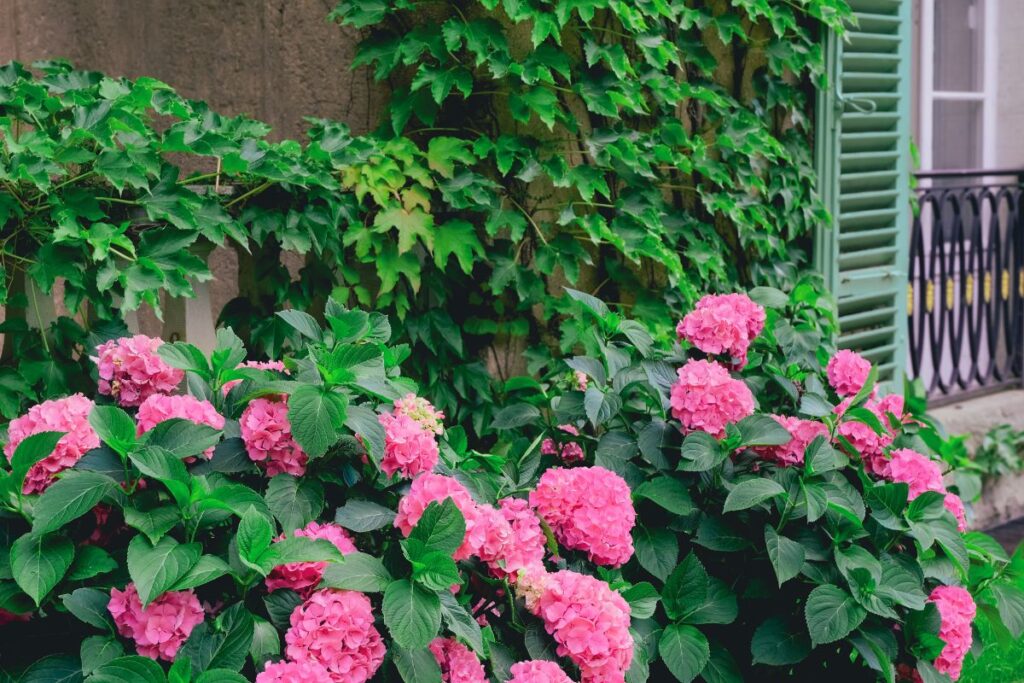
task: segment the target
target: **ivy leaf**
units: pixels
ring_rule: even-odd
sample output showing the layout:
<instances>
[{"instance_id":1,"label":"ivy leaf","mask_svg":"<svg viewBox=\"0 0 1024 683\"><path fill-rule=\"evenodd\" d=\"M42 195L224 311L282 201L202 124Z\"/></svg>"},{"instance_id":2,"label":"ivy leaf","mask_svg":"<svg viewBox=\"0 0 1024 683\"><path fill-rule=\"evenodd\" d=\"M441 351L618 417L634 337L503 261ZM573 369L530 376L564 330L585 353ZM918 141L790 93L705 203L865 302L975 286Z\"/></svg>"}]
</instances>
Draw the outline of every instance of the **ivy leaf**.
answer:
<instances>
[{"instance_id":1,"label":"ivy leaf","mask_svg":"<svg viewBox=\"0 0 1024 683\"><path fill-rule=\"evenodd\" d=\"M395 642L401 647L412 650L426 647L437 634L440 627L441 615L440 602L436 593L427 590L405 579L401 579L391 583L385 591L382 608L385 624L388 628Z\"/></svg>"},{"instance_id":2,"label":"ivy leaf","mask_svg":"<svg viewBox=\"0 0 1024 683\"><path fill-rule=\"evenodd\" d=\"M675 678L683 683L688 683L696 678L704 668L710 657L710 648L706 637L697 628L687 625L673 624L664 629L659 642L658 649L663 661Z\"/></svg>"},{"instance_id":3,"label":"ivy leaf","mask_svg":"<svg viewBox=\"0 0 1024 683\"><path fill-rule=\"evenodd\" d=\"M455 254L462 271L468 275L473 271L474 257L485 260L486 254L485 249L479 240L474 226L465 220L453 219L444 223L437 228L434 237L434 260L437 267L444 270L451 255Z\"/></svg>"},{"instance_id":4,"label":"ivy leaf","mask_svg":"<svg viewBox=\"0 0 1024 683\"><path fill-rule=\"evenodd\" d=\"M427 160L429 168L445 178L451 179L455 174L455 163L460 162L469 166L476 162L477 158L471 149L471 141L447 136L437 136L430 139L427 150Z\"/></svg>"},{"instance_id":5,"label":"ivy leaf","mask_svg":"<svg viewBox=\"0 0 1024 683\"><path fill-rule=\"evenodd\" d=\"M434 220L432 215L417 207L407 210L399 206L393 206L379 212L376 216L373 224L377 232L386 232L392 229L398 230L397 248L399 257L409 251L416 245L417 237L430 252L434 248Z\"/></svg>"},{"instance_id":6,"label":"ivy leaf","mask_svg":"<svg viewBox=\"0 0 1024 683\"><path fill-rule=\"evenodd\" d=\"M805 619L813 646L834 642L847 636L864 620L866 613L848 592L832 584L818 585L811 593L805 605Z\"/></svg>"}]
</instances>

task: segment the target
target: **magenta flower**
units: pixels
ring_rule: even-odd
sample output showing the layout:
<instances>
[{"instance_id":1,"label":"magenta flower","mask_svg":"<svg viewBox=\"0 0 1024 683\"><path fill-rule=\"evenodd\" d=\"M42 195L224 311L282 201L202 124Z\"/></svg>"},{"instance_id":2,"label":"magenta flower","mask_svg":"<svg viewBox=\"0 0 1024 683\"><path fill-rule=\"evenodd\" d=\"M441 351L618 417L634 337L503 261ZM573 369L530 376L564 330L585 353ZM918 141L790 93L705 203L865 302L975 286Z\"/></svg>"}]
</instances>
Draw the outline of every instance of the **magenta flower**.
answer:
<instances>
[{"instance_id":1,"label":"magenta flower","mask_svg":"<svg viewBox=\"0 0 1024 683\"><path fill-rule=\"evenodd\" d=\"M27 472L22 491L26 494L40 493L48 488L55 480L57 474L75 465L86 452L100 446L100 439L89 423L88 418L94 406L93 402L81 394L75 394L64 398L46 401L30 408L26 414L12 420L8 427L8 442L3 449L8 461L12 459L17 448L25 438L41 432L50 431L66 432L60 439L52 453L33 465Z\"/></svg>"},{"instance_id":2,"label":"magenta flower","mask_svg":"<svg viewBox=\"0 0 1024 683\"><path fill-rule=\"evenodd\" d=\"M745 383L731 377L727 369L718 363L704 360L691 360L677 370L678 380L671 388L670 399L673 416L681 422L684 432L703 431L717 438L724 436L726 424L734 423L752 414L754 410L754 401L752 393Z\"/></svg>"},{"instance_id":3,"label":"magenta flower","mask_svg":"<svg viewBox=\"0 0 1024 683\"><path fill-rule=\"evenodd\" d=\"M163 593L143 609L135 584L129 583L123 591L112 589L108 608L121 635L134 641L138 654L154 659L172 660L181 646L188 638L194 628L204 621L204 612L200 602L192 590Z\"/></svg>"},{"instance_id":4,"label":"magenta flower","mask_svg":"<svg viewBox=\"0 0 1024 683\"><path fill-rule=\"evenodd\" d=\"M137 435L140 436L162 422L176 418L187 420L200 425L205 425L219 430L224 428L225 420L208 401L198 399L190 395L177 395L171 396L154 394L141 403L137 413ZM214 448L212 447L203 452L207 459L212 457Z\"/></svg>"},{"instance_id":5,"label":"magenta flower","mask_svg":"<svg viewBox=\"0 0 1024 683\"><path fill-rule=\"evenodd\" d=\"M257 675L254 683L326 683L332 681L331 674L317 662L311 661L294 662L286 661L268 662L262 672Z\"/></svg>"},{"instance_id":6,"label":"magenta flower","mask_svg":"<svg viewBox=\"0 0 1024 683\"><path fill-rule=\"evenodd\" d=\"M783 466L803 465L805 450L816 437L823 436L827 440L829 436L829 431L827 426L820 422L793 417L777 415L770 416L791 434L791 440L784 445L758 447L753 450L763 458Z\"/></svg>"},{"instance_id":7,"label":"magenta flower","mask_svg":"<svg viewBox=\"0 0 1024 683\"><path fill-rule=\"evenodd\" d=\"M944 648L934 662L935 668L941 673L947 674L955 682L960 676L964 657L970 649L972 642L972 622L976 614L976 605L970 593L963 588L954 586L937 586L931 593L928 600L936 605L941 618L939 638L945 642Z\"/></svg>"},{"instance_id":8,"label":"magenta flower","mask_svg":"<svg viewBox=\"0 0 1024 683\"><path fill-rule=\"evenodd\" d=\"M871 369L871 365L869 361L853 351L844 349L839 351L830 359L826 369L829 383L840 397L852 396L858 393L866 381Z\"/></svg>"},{"instance_id":9,"label":"magenta flower","mask_svg":"<svg viewBox=\"0 0 1024 683\"><path fill-rule=\"evenodd\" d=\"M736 366L741 368L746 365L748 349L751 343L763 329L766 317L764 309L744 294L728 294L724 295L708 295L701 298L691 312L686 315L678 325L676 331L679 338L688 341L699 350L712 355L725 354L736 361Z\"/></svg>"},{"instance_id":10,"label":"magenta flower","mask_svg":"<svg viewBox=\"0 0 1024 683\"><path fill-rule=\"evenodd\" d=\"M475 654L464 645L453 638L435 638L429 645L429 649L440 667L442 676L442 683L488 683L484 668Z\"/></svg>"},{"instance_id":11,"label":"magenta flower","mask_svg":"<svg viewBox=\"0 0 1024 683\"><path fill-rule=\"evenodd\" d=\"M294 590L305 598L313 592L322 580L326 562L301 562L281 565L273 569L267 577L265 583L269 592L284 588ZM339 525L332 523L321 524L313 520L303 528L294 530L292 536L328 540L344 555L357 550L349 533ZM287 535L281 535L275 542L285 539Z\"/></svg>"},{"instance_id":12,"label":"magenta flower","mask_svg":"<svg viewBox=\"0 0 1024 683\"><path fill-rule=\"evenodd\" d=\"M619 475L601 467L572 468L553 468L546 471L529 497L530 504L551 529L559 543L570 549L585 551L592 561L599 564L616 567L628 561L633 554L632 531L636 518L629 487Z\"/></svg>"},{"instance_id":13,"label":"magenta flower","mask_svg":"<svg viewBox=\"0 0 1024 683\"><path fill-rule=\"evenodd\" d=\"M294 610L290 618L290 627L285 636L287 658L295 662L310 662L318 664L328 671L329 679L313 679L333 683L365 683L373 676L383 661L385 649L381 636L374 626L374 617L370 600L362 593L331 589L316 592Z\"/></svg>"},{"instance_id":14,"label":"magenta flower","mask_svg":"<svg viewBox=\"0 0 1024 683\"><path fill-rule=\"evenodd\" d=\"M424 427L422 423L405 414L396 413L392 414L385 413L378 416L378 420L385 430L385 444L384 453L381 463L381 469L389 476L399 473L402 477L411 478L422 472L428 472L436 466L439 456L435 433Z\"/></svg>"},{"instance_id":15,"label":"magenta flower","mask_svg":"<svg viewBox=\"0 0 1024 683\"><path fill-rule=\"evenodd\" d=\"M511 666L509 671L511 676L506 683L573 683L556 662L543 660L517 662Z\"/></svg>"},{"instance_id":16,"label":"magenta flower","mask_svg":"<svg viewBox=\"0 0 1024 683\"><path fill-rule=\"evenodd\" d=\"M98 365L99 387L100 394L113 396L122 407L136 407L153 395L168 394L176 390L184 377L184 372L168 365L158 356L157 349L165 342L142 334L109 341L95 348L98 355L91 358Z\"/></svg>"},{"instance_id":17,"label":"magenta flower","mask_svg":"<svg viewBox=\"0 0 1024 683\"><path fill-rule=\"evenodd\" d=\"M288 371L283 362L278 360L272 360L268 361L246 361L236 366L239 368L248 368L275 371L288 374ZM241 383L244 380L238 379L226 381L222 386L221 390L225 395L235 386Z\"/></svg>"},{"instance_id":18,"label":"magenta flower","mask_svg":"<svg viewBox=\"0 0 1024 683\"><path fill-rule=\"evenodd\" d=\"M287 397L266 397L252 400L246 407L239 420L241 436L250 459L264 469L269 478L283 473L299 477L305 474L308 457L293 437L288 416Z\"/></svg>"},{"instance_id":19,"label":"magenta flower","mask_svg":"<svg viewBox=\"0 0 1024 683\"><path fill-rule=\"evenodd\" d=\"M566 441L563 443L558 443L552 438L543 439L541 446L541 453L545 455L553 455L558 457L566 464L571 464L585 461L585 454L581 445L574 441ZM579 436L579 430L574 426L570 424L565 424L558 427L559 430L571 436Z\"/></svg>"},{"instance_id":20,"label":"magenta flower","mask_svg":"<svg viewBox=\"0 0 1024 683\"><path fill-rule=\"evenodd\" d=\"M454 478L427 472L414 479L408 493L400 500L394 524L405 536L409 535L422 516L429 504L433 502L442 503L446 498L451 498L465 519L467 528L466 538L453 555L453 559L458 560L466 559L474 554L474 548L470 539L471 525L477 514L477 506L464 486Z\"/></svg>"}]
</instances>

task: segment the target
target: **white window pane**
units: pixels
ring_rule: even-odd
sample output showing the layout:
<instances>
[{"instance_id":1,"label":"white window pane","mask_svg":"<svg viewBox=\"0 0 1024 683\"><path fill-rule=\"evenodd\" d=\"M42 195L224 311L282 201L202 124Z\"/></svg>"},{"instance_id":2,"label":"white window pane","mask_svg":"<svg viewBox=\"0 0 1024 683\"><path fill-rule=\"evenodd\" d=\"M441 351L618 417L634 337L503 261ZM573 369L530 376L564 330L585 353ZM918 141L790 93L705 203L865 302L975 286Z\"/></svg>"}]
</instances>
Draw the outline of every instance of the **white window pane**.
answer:
<instances>
[{"instance_id":1,"label":"white window pane","mask_svg":"<svg viewBox=\"0 0 1024 683\"><path fill-rule=\"evenodd\" d=\"M983 90L982 41L983 0L935 0L934 11L935 28L934 37L934 89L942 91L966 91L977 92Z\"/></svg>"},{"instance_id":2,"label":"white window pane","mask_svg":"<svg viewBox=\"0 0 1024 683\"><path fill-rule=\"evenodd\" d=\"M982 102L938 100L934 102L933 119L932 156L934 169L972 169L981 167L983 146L982 135Z\"/></svg>"}]
</instances>

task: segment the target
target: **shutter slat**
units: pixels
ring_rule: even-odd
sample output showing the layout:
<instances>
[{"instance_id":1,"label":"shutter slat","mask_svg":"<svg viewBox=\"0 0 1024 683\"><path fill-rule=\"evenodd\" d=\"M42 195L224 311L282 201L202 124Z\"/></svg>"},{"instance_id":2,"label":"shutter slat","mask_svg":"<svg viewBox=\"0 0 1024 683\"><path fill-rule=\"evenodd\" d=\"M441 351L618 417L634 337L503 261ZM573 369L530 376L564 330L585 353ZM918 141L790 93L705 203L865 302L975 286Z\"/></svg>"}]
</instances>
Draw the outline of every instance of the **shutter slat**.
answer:
<instances>
[{"instance_id":1,"label":"shutter slat","mask_svg":"<svg viewBox=\"0 0 1024 683\"><path fill-rule=\"evenodd\" d=\"M826 48L831 88L818 95L819 125L816 155L825 198L834 219L835 229L820 234L816 257L838 302L841 347L855 349L878 366L882 379L900 378L905 359L907 262L909 227L909 168L910 0L849 0L854 19L844 36L830 35Z\"/></svg>"}]
</instances>

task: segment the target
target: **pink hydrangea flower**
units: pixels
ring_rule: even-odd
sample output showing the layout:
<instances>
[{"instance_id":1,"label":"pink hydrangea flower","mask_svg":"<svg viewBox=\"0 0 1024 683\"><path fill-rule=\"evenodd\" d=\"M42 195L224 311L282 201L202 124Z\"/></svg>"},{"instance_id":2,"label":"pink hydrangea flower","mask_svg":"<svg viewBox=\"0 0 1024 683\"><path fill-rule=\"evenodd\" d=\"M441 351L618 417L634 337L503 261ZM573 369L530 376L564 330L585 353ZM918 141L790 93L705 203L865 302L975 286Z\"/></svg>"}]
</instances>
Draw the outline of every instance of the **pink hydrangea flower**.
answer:
<instances>
[{"instance_id":1,"label":"pink hydrangea flower","mask_svg":"<svg viewBox=\"0 0 1024 683\"><path fill-rule=\"evenodd\" d=\"M86 452L100 446L100 439L87 420L94 406L93 402L81 394L75 394L64 398L46 401L30 408L26 414L12 420L8 426L8 441L3 450L9 461L13 459L15 451L25 438L46 431L65 432L52 453L33 465L27 472L22 491L26 494L41 493L54 482L57 474L75 465Z\"/></svg>"},{"instance_id":2,"label":"pink hydrangea flower","mask_svg":"<svg viewBox=\"0 0 1024 683\"><path fill-rule=\"evenodd\" d=\"M330 672L318 663L313 661L292 662L288 661L268 662L262 672L257 675L254 683L326 683L332 680Z\"/></svg>"},{"instance_id":3,"label":"pink hydrangea flower","mask_svg":"<svg viewBox=\"0 0 1024 683\"><path fill-rule=\"evenodd\" d=\"M553 468L546 471L529 497L530 504L551 529L558 541L567 548L584 551L594 563L616 567L628 561L633 554L631 531L636 520L629 487L619 475L601 467L572 468Z\"/></svg>"},{"instance_id":4,"label":"pink hydrangea flower","mask_svg":"<svg viewBox=\"0 0 1024 683\"><path fill-rule=\"evenodd\" d=\"M408 493L400 500L394 524L405 536L409 535L422 516L429 504L433 502L442 503L446 498L451 498L466 520L467 534L461 546L453 555L453 560L462 560L472 556L474 549L470 538L471 526L477 514L477 506L464 486L454 478L427 472L414 479Z\"/></svg>"},{"instance_id":5,"label":"pink hydrangea flower","mask_svg":"<svg viewBox=\"0 0 1024 683\"><path fill-rule=\"evenodd\" d=\"M114 397L120 405L127 407L137 407L150 396L174 392L184 377L184 372L168 365L158 356L157 349L164 343L161 339L149 337L141 334L109 341L95 348L98 355L91 359L97 364L99 380L98 387L101 394Z\"/></svg>"},{"instance_id":6,"label":"pink hydrangea flower","mask_svg":"<svg viewBox=\"0 0 1024 683\"><path fill-rule=\"evenodd\" d=\"M385 444L384 453L380 467L389 477L399 472L402 477L411 478L422 472L428 472L434 468L438 462L439 452L435 434L409 415L396 413L392 414L386 413L377 416L385 431Z\"/></svg>"},{"instance_id":7,"label":"pink hydrangea flower","mask_svg":"<svg viewBox=\"0 0 1024 683\"><path fill-rule=\"evenodd\" d=\"M865 404L867 408L876 414L883 425L891 429L897 429L908 419L904 410L904 397L897 394L889 394L877 400L869 399Z\"/></svg>"},{"instance_id":8,"label":"pink hydrangea flower","mask_svg":"<svg viewBox=\"0 0 1024 683\"><path fill-rule=\"evenodd\" d=\"M490 565L491 572L500 578L506 577L513 583L519 571L542 562L546 551L545 546L546 540L538 519L529 505L527 500L519 498L507 498L499 501L500 511L510 526L512 538L503 550L502 556Z\"/></svg>"},{"instance_id":9,"label":"pink hydrangea flower","mask_svg":"<svg viewBox=\"0 0 1024 683\"><path fill-rule=\"evenodd\" d=\"M962 500L958 495L946 492L943 502L945 509L953 514L957 521L958 529L961 533L966 532L968 527L966 517L966 512L964 504Z\"/></svg>"},{"instance_id":10,"label":"pink hydrangea flower","mask_svg":"<svg viewBox=\"0 0 1024 683\"><path fill-rule=\"evenodd\" d=\"M168 592L161 595L144 608L133 583L129 583L123 591L112 589L108 608L121 635L134 641L139 655L172 662L175 655L195 627L204 621L204 612L200 602L192 590Z\"/></svg>"},{"instance_id":11,"label":"pink hydrangea flower","mask_svg":"<svg viewBox=\"0 0 1024 683\"><path fill-rule=\"evenodd\" d=\"M941 618L939 636L946 644L933 665L941 673L947 674L954 682L960 677L963 660L972 645L972 632L971 625L976 614L976 605L970 593L961 587L951 586L938 586L931 593L928 600L936 605Z\"/></svg>"},{"instance_id":12,"label":"pink hydrangea flower","mask_svg":"<svg viewBox=\"0 0 1024 683\"><path fill-rule=\"evenodd\" d=\"M582 683L622 683L633 658L633 640L629 631L631 610L627 602L604 582L593 577L566 570L553 573L534 567L522 572L515 586L518 593L525 599L528 610L543 621L546 631L555 639L557 655L567 657L580 668Z\"/></svg>"},{"instance_id":13,"label":"pink hydrangea flower","mask_svg":"<svg viewBox=\"0 0 1024 683\"><path fill-rule=\"evenodd\" d=\"M832 357L827 365L826 370L829 382L838 395L842 397L856 395L860 390L866 381L871 369L870 362L855 352L845 349L839 351Z\"/></svg>"},{"instance_id":14,"label":"pink hydrangea flower","mask_svg":"<svg viewBox=\"0 0 1024 683\"><path fill-rule=\"evenodd\" d=\"M374 626L374 617L370 600L362 593L331 589L316 592L294 610L290 618L290 627L285 635L287 657L296 662L314 662L328 670L330 683L365 683L373 676L383 661L385 649L381 636Z\"/></svg>"},{"instance_id":15,"label":"pink hydrangea flower","mask_svg":"<svg viewBox=\"0 0 1024 683\"><path fill-rule=\"evenodd\" d=\"M429 649L440 667L443 683L488 683L484 668L475 654L464 645L452 638L435 638L429 645Z\"/></svg>"},{"instance_id":16,"label":"pink hydrangea flower","mask_svg":"<svg viewBox=\"0 0 1024 683\"><path fill-rule=\"evenodd\" d=\"M790 441L783 445L760 447L754 449L761 457L783 466L802 465L804 461L804 454L806 449L814 439L820 436L829 439L829 431L827 426L820 422L779 415L770 416L788 431L792 437Z\"/></svg>"},{"instance_id":17,"label":"pink hydrangea flower","mask_svg":"<svg viewBox=\"0 0 1024 683\"><path fill-rule=\"evenodd\" d=\"M155 394L142 401L137 413L137 435L140 436L162 422L176 418L184 419L200 425L206 425L218 430L223 429L225 420L208 401L198 399L190 395L175 395L171 396ZM210 447L204 454L207 459L212 457L214 448Z\"/></svg>"},{"instance_id":18,"label":"pink hydrangea flower","mask_svg":"<svg viewBox=\"0 0 1024 683\"><path fill-rule=\"evenodd\" d=\"M885 461L880 473L883 477L892 481L907 483L909 487L908 499L913 500L928 490L944 494L944 507L952 513L957 520L959 531L966 531L967 525L964 505L960 497L948 492L943 481L941 468L939 463L922 454L910 449L895 449L889 455L889 459Z\"/></svg>"},{"instance_id":19,"label":"pink hydrangea flower","mask_svg":"<svg viewBox=\"0 0 1024 683\"><path fill-rule=\"evenodd\" d=\"M684 317L677 327L677 335L682 340L686 340L705 353L714 355L725 354L736 361L739 368L746 365L749 345L763 329L766 317L764 309L743 294L728 294L724 295L708 295L701 298L694 309Z\"/></svg>"},{"instance_id":20,"label":"pink hydrangea flower","mask_svg":"<svg viewBox=\"0 0 1024 683\"><path fill-rule=\"evenodd\" d=\"M271 360L269 361L246 361L240 364L237 368L248 368L273 371L289 374L282 360ZM238 379L225 381L220 390L226 395L235 386L241 383L244 380Z\"/></svg>"},{"instance_id":21,"label":"pink hydrangea flower","mask_svg":"<svg viewBox=\"0 0 1024 683\"><path fill-rule=\"evenodd\" d=\"M269 593L282 588L292 589L307 598L322 580L326 562L301 562L282 565L273 569L266 579L266 586ZM329 540L343 555L357 551L350 534L339 525L332 523L321 524L313 520L303 528L294 530L293 536ZM283 540L287 535L282 535L276 541Z\"/></svg>"},{"instance_id":22,"label":"pink hydrangea flower","mask_svg":"<svg viewBox=\"0 0 1024 683\"><path fill-rule=\"evenodd\" d=\"M504 558L507 550L515 540L511 525L500 510L489 505L477 504L475 512L471 517L467 518L467 534L466 541L471 549L470 553L489 565L498 565Z\"/></svg>"},{"instance_id":23,"label":"pink hydrangea flower","mask_svg":"<svg viewBox=\"0 0 1024 683\"><path fill-rule=\"evenodd\" d=\"M752 393L745 383L731 377L725 367L717 363L704 360L691 360L678 370L678 382L671 387L670 399L673 416L681 422L684 432L704 431L720 439L725 433L725 425L739 421L754 412L754 401Z\"/></svg>"},{"instance_id":24,"label":"pink hydrangea flower","mask_svg":"<svg viewBox=\"0 0 1024 683\"><path fill-rule=\"evenodd\" d=\"M581 462L585 460L585 454L581 445L574 441L567 441L563 443L558 443L552 438L546 438L541 445L541 453L545 455L553 455L558 457L566 464L571 464ZM558 429L563 432L572 436L578 436L580 432L576 427L570 424L559 425Z\"/></svg>"},{"instance_id":25,"label":"pink hydrangea flower","mask_svg":"<svg viewBox=\"0 0 1024 683\"><path fill-rule=\"evenodd\" d=\"M407 416L421 425L424 429L439 435L444 431L443 425L444 413L438 410L426 399L410 393L402 398L394 400L394 414Z\"/></svg>"},{"instance_id":26,"label":"pink hydrangea flower","mask_svg":"<svg viewBox=\"0 0 1024 683\"><path fill-rule=\"evenodd\" d=\"M511 666L509 671L511 676L506 683L573 683L556 662L543 660L517 662Z\"/></svg>"},{"instance_id":27,"label":"pink hydrangea flower","mask_svg":"<svg viewBox=\"0 0 1024 683\"><path fill-rule=\"evenodd\" d=\"M283 473L299 477L305 474L308 457L293 437L288 416L287 397L266 397L252 400L246 407L239 420L241 436L250 459L265 469L267 476L272 477Z\"/></svg>"},{"instance_id":28,"label":"pink hydrangea flower","mask_svg":"<svg viewBox=\"0 0 1024 683\"><path fill-rule=\"evenodd\" d=\"M587 374L578 370L574 370L572 377L572 388L578 391L586 391L589 384L589 378Z\"/></svg>"}]
</instances>

